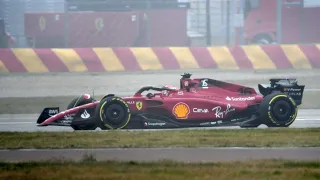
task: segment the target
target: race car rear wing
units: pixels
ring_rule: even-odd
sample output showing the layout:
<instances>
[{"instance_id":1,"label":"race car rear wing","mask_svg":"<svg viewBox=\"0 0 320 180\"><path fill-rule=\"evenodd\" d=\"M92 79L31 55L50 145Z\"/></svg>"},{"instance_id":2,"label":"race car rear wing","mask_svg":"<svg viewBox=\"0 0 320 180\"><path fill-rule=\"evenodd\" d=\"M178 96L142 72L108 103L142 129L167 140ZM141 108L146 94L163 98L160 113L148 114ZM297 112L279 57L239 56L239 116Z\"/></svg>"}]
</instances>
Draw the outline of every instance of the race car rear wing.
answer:
<instances>
[{"instance_id":1,"label":"race car rear wing","mask_svg":"<svg viewBox=\"0 0 320 180\"><path fill-rule=\"evenodd\" d=\"M291 78L292 79L286 78L284 79L270 79L270 84L258 84L258 88L260 93L264 96L265 96L275 91L279 91L287 94L293 98L297 105L300 105L302 102L303 94L305 86L306 85L298 85L298 83L297 79Z\"/></svg>"}]
</instances>

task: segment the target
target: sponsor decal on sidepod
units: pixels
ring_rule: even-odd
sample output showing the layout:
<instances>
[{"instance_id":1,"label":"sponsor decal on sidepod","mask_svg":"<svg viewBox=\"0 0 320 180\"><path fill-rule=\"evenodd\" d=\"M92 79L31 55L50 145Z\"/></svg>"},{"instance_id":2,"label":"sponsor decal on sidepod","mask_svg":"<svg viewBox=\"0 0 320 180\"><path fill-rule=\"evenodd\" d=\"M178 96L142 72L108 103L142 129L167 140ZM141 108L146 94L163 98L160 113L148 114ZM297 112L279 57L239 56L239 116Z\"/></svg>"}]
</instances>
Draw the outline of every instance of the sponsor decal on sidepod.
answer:
<instances>
[{"instance_id":1,"label":"sponsor decal on sidepod","mask_svg":"<svg viewBox=\"0 0 320 180\"><path fill-rule=\"evenodd\" d=\"M209 110L208 109L194 108L193 107L193 112L198 113L209 113Z\"/></svg>"},{"instance_id":2,"label":"sponsor decal on sidepod","mask_svg":"<svg viewBox=\"0 0 320 180\"><path fill-rule=\"evenodd\" d=\"M248 101L255 100L255 97L238 97L236 98L227 96L226 99L226 100L231 101Z\"/></svg>"},{"instance_id":3,"label":"sponsor decal on sidepod","mask_svg":"<svg viewBox=\"0 0 320 180\"><path fill-rule=\"evenodd\" d=\"M222 107L220 106L215 107L211 110L215 112L216 119L217 118L224 118L224 116L228 114L230 112L236 111L235 110L235 108L231 108L231 106L229 103L226 108L226 110L222 111Z\"/></svg>"}]
</instances>

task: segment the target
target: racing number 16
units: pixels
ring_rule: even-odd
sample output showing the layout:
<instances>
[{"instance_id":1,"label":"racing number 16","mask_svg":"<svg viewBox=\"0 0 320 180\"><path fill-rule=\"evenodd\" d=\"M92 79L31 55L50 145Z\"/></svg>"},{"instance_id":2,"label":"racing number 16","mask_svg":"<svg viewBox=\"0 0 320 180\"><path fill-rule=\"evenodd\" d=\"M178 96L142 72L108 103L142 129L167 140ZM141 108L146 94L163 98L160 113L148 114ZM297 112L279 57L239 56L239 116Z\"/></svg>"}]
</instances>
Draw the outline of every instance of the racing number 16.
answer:
<instances>
[{"instance_id":1,"label":"racing number 16","mask_svg":"<svg viewBox=\"0 0 320 180\"><path fill-rule=\"evenodd\" d=\"M207 87L208 85L207 80L202 80L202 87Z\"/></svg>"}]
</instances>

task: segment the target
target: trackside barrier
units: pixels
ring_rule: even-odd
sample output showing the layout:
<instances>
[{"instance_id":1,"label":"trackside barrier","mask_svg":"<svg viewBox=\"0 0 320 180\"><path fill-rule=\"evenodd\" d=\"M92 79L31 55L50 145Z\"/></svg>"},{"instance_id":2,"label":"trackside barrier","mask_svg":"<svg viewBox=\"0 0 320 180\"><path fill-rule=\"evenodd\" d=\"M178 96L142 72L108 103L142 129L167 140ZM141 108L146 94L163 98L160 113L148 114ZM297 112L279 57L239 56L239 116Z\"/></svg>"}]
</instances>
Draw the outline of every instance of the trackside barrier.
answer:
<instances>
[{"instance_id":1,"label":"trackside barrier","mask_svg":"<svg viewBox=\"0 0 320 180\"><path fill-rule=\"evenodd\" d=\"M257 45L226 47L228 46L214 47L171 47L149 48L85 48L63 49L34 49L30 48L12 49L0 49L0 72L73 72L134 71L157 70L190 69L204 68L232 70L245 69L305 69L320 68L320 45L267 45L261 46Z\"/></svg>"}]
</instances>

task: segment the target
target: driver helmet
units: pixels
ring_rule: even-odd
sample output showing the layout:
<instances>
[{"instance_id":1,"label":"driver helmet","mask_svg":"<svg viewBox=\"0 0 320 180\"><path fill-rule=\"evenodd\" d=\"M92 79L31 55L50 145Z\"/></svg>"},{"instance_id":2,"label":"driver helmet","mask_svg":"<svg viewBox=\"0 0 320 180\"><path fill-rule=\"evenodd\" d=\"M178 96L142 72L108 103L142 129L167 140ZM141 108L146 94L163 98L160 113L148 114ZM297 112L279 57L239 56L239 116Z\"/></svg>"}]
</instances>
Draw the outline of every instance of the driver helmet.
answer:
<instances>
[{"instance_id":1,"label":"driver helmet","mask_svg":"<svg viewBox=\"0 0 320 180\"><path fill-rule=\"evenodd\" d=\"M181 82L181 87L182 89L187 88L189 88L191 83L191 80L189 79L185 79L181 80L180 84Z\"/></svg>"}]
</instances>

